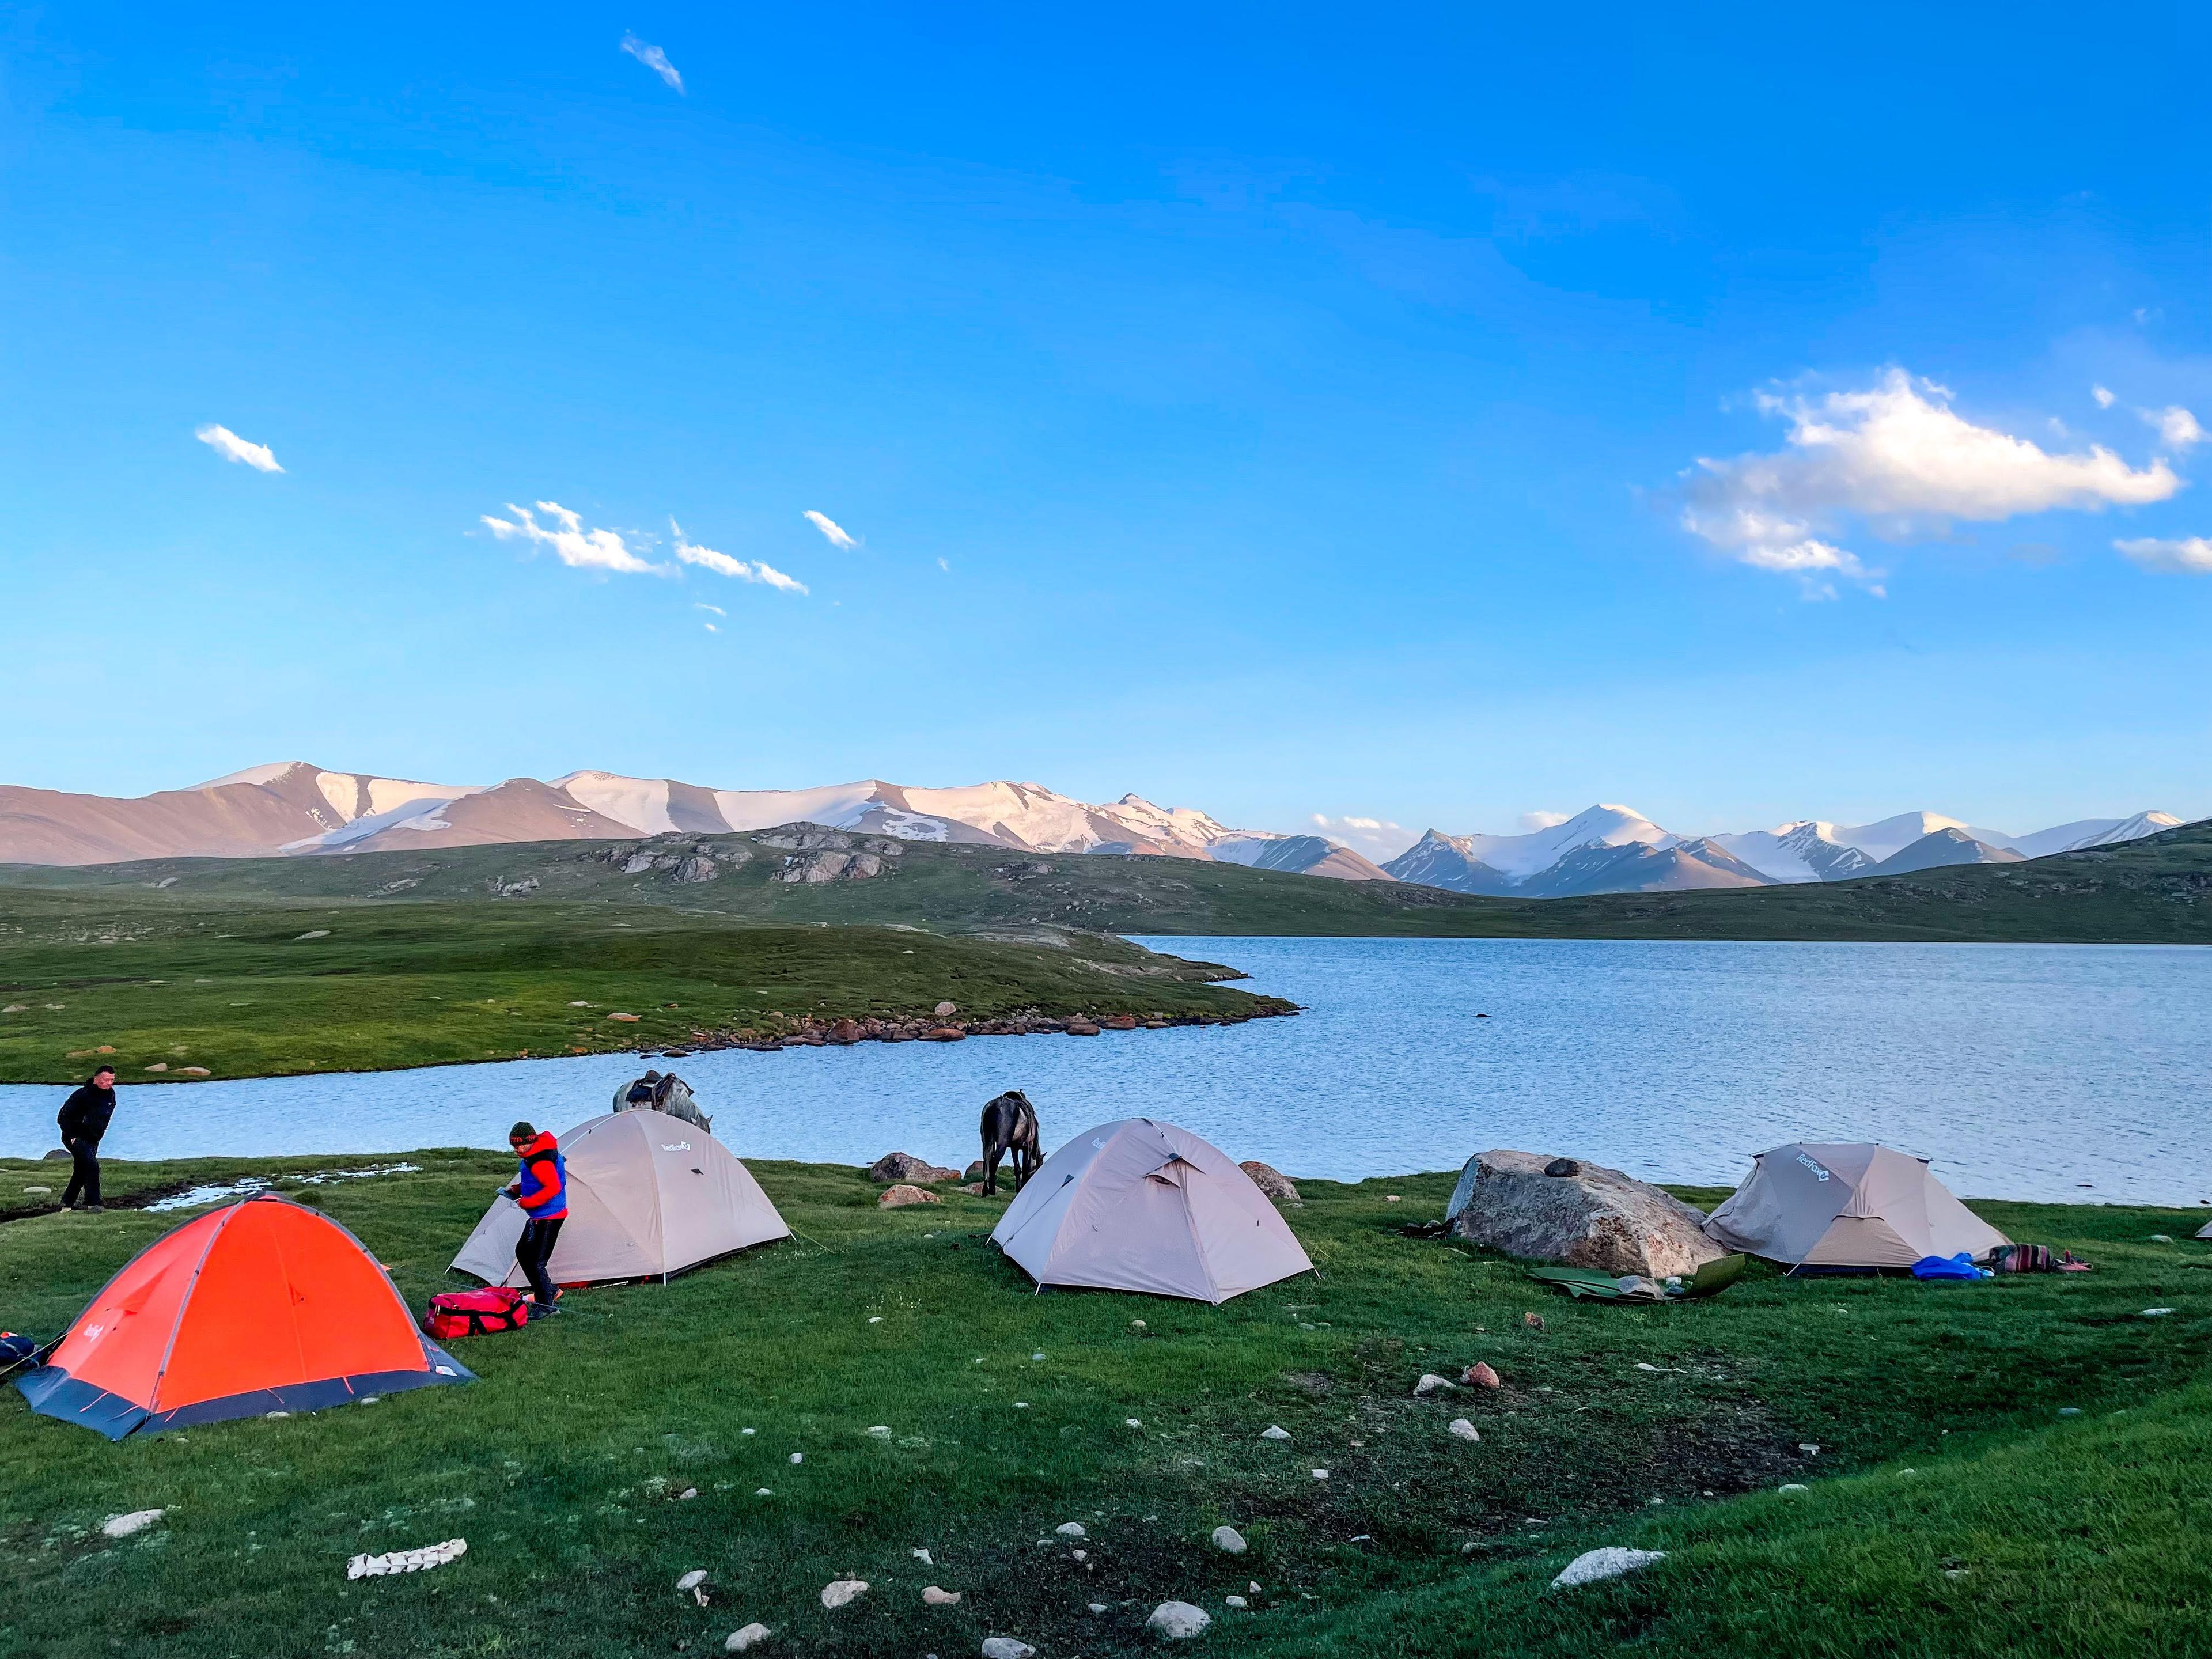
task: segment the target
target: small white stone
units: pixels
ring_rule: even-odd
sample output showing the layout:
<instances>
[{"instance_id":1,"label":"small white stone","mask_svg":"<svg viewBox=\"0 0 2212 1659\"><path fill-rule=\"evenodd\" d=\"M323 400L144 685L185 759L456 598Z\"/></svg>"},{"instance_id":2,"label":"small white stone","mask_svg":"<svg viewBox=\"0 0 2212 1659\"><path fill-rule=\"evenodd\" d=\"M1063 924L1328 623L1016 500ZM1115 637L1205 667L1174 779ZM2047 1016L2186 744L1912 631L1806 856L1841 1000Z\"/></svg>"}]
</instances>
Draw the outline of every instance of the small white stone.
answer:
<instances>
[{"instance_id":1,"label":"small white stone","mask_svg":"<svg viewBox=\"0 0 2212 1659\"><path fill-rule=\"evenodd\" d=\"M927 1606L945 1606L958 1604L962 1598L961 1592L946 1591L935 1584L925 1586L921 1593L921 1599Z\"/></svg>"},{"instance_id":2,"label":"small white stone","mask_svg":"<svg viewBox=\"0 0 2212 1659\"><path fill-rule=\"evenodd\" d=\"M1217 1527L1211 1534L1211 1541L1217 1548L1231 1554L1243 1554L1248 1547L1247 1541L1237 1529L1224 1523Z\"/></svg>"},{"instance_id":3,"label":"small white stone","mask_svg":"<svg viewBox=\"0 0 2212 1659\"><path fill-rule=\"evenodd\" d=\"M288 1419L292 1414L288 1412L281 1410L275 1410L264 1414L267 1420L277 1420Z\"/></svg>"},{"instance_id":4,"label":"small white stone","mask_svg":"<svg viewBox=\"0 0 2212 1659\"><path fill-rule=\"evenodd\" d=\"M1262 1440L1282 1442L1290 1440L1291 1437L1289 1432L1277 1425L1271 1425L1262 1431L1260 1437Z\"/></svg>"},{"instance_id":5,"label":"small white stone","mask_svg":"<svg viewBox=\"0 0 2212 1659\"><path fill-rule=\"evenodd\" d=\"M1125 1419L1125 1426L1133 1429L1142 1429L1144 1425L1140 1419L1133 1417Z\"/></svg>"},{"instance_id":6,"label":"small white stone","mask_svg":"<svg viewBox=\"0 0 2212 1659\"><path fill-rule=\"evenodd\" d=\"M887 1437L892 1433L889 1425L872 1425L866 1431L872 1436Z\"/></svg>"},{"instance_id":7,"label":"small white stone","mask_svg":"<svg viewBox=\"0 0 2212 1659\"><path fill-rule=\"evenodd\" d=\"M678 1495L679 1501L696 1498L698 1495L697 1488L694 1487L688 1487Z\"/></svg>"},{"instance_id":8,"label":"small white stone","mask_svg":"<svg viewBox=\"0 0 2212 1659\"><path fill-rule=\"evenodd\" d=\"M1570 1588L1587 1583L1618 1577L1646 1567L1665 1559L1665 1552L1637 1550L1618 1547L1607 1547L1584 1553L1576 1558L1553 1580L1553 1589Z\"/></svg>"},{"instance_id":9,"label":"small white stone","mask_svg":"<svg viewBox=\"0 0 2212 1659\"><path fill-rule=\"evenodd\" d=\"M1086 1529L1081 1522L1070 1521L1059 1525L1055 1529L1058 1535L1067 1538L1082 1539L1087 1536Z\"/></svg>"},{"instance_id":10,"label":"small white stone","mask_svg":"<svg viewBox=\"0 0 2212 1659\"><path fill-rule=\"evenodd\" d=\"M676 1589L680 1592L691 1591L705 1583L708 1575L705 1570L692 1570L685 1573L677 1581Z\"/></svg>"},{"instance_id":11,"label":"small white stone","mask_svg":"<svg viewBox=\"0 0 2212 1659\"><path fill-rule=\"evenodd\" d=\"M1257 1581L1249 1581L1249 1595L1256 1597L1262 1594L1262 1587Z\"/></svg>"},{"instance_id":12,"label":"small white stone","mask_svg":"<svg viewBox=\"0 0 2212 1659\"><path fill-rule=\"evenodd\" d=\"M1026 1409L1030 1408L1030 1403L1025 1401L1017 1401L1012 1403L1014 1407L1019 1409Z\"/></svg>"},{"instance_id":13,"label":"small white stone","mask_svg":"<svg viewBox=\"0 0 2212 1659\"><path fill-rule=\"evenodd\" d=\"M867 1322L870 1325L883 1322L882 1316L870 1316Z\"/></svg>"},{"instance_id":14,"label":"small white stone","mask_svg":"<svg viewBox=\"0 0 2212 1659\"><path fill-rule=\"evenodd\" d=\"M740 1430L741 1436L749 1437L756 1435L757 1430L752 1427L744 1427Z\"/></svg>"},{"instance_id":15,"label":"small white stone","mask_svg":"<svg viewBox=\"0 0 2212 1659\"><path fill-rule=\"evenodd\" d=\"M1147 1619L1146 1626L1168 1639L1182 1639L1195 1636L1204 1632L1212 1624L1211 1617L1203 1609L1188 1602L1170 1600L1158 1606Z\"/></svg>"},{"instance_id":16,"label":"small white stone","mask_svg":"<svg viewBox=\"0 0 2212 1659\"><path fill-rule=\"evenodd\" d=\"M1088 1555L1086 1551L1080 1549L1075 1549L1071 1552L1072 1558L1079 1563L1087 1562Z\"/></svg>"},{"instance_id":17,"label":"small white stone","mask_svg":"<svg viewBox=\"0 0 2212 1659\"><path fill-rule=\"evenodd\" d=\"M1798 1450L1808 1455L1817 1455L1822 1448L1816 1443L1801 1442L1798 1445Z\"/></svg>"},{"instance_id":18,"label":"small white stone","mask_svg":"<svg viewBox=\"0 0 2212 1659\"><path fill-rule=\"evenodd\" d=\"M930 1550L925 1547L910 1549L910 1557L926 1565L933 1565Z\"/></svg>"},{"instance_id":19,"label":"small white stone","mask_svg":"<svg viewBox=\"0 0 2212 1659\"><path fill-rule=\"evenodd\" d=\"M820 1593L820 1604L826 1609L834 1610L843 1607L867 1592L870 1587L867 1581L857 1579L841 1579L831 1581Z\"/></svg>"},{"instance_id":20,"label":"small white stone","mask_svg":"<svg viewBox=\"0 0 2212 1659\"><path fill-rule=\"evenodd\" d=\"M1328 1480L1330 1477L1330 1471L1325 1468L1314 1468L1310 1472L1313 1478L1318 1480Z\"/></svg>"},{"instance_id":21,"label":"small white stone","mask_svg":"<svg viewBox=\"0 0 2212 1659\"><path fill-rule=\"evenodd\" d=\"M744 1651L768 1638L771 1633L769 1627L758 1622L752 1622L731 1633L726 1640L725 1647L726 1652L736 1653Z\"/></svg>"},{"instance_id":22,"label":"small white stone","mask_svg":"<svg viewBox=\"0 0 2212 1659\"><path fill-rule=\"evenodd\" d=\"M1036 1650L1032 1646L1011 1637L994 1636L984 1639L981 1645L981 1659L1031 1659Z\"/></svg>"},{"instance_id":23,"label":"small white stone","mask_svg":"<svg viewBox=\"0 0 2212 1659\"><path fill-rule=\"evenodd\" d=\"M1130 1322L1130 1328L1136 1330L1143 1330L1148 1328L1146 1322L1142 1319L1133 1319Z\"/></svg>"},{"instance_id":24,"label":"small white stone","mask_svg":"<svg viewBox=\"0 0 2212 1659\"><path fill-rule=\"evenodd\" d=\"M1778 1489L1784 1493L1794 1493L1808 1492L1809 1488L1807 1485L1801 1483L1785 1483Z\"/></svg>"},{"instance_id":25,"label":"small white stone","mask_svg":"<svg viewBox=\"0 0 2212 1659\"><path fill-rule=\"evenodd\" d=\"M1441 1389L1449 1389L1453 1386L1447 1378L1433 1373L1424 1373L1412 1390L1416 1397L1424 1397Z\"/></svg>"},{"instance_id":26,"label":"small white stone","mask_svg":"<svg viewBox=\"0 0 2212 1659\"><path fill-rule=\"evenodd\" d=\"M1224 1596L1224 1604L1231 1608L1243 1609L1249 1605L1246 1597L1232 1594Z\"/></svg>"},{"instance_id":27,"label":"small white stone","mask_svg":"<svg viewBox=\"0 0 2212 1659\"><path fill-rule=\"evenodd\" d=\"M802 1464L804 1461L804 1454L799 1452L793 1452L789 1456L788 1462L794 1466Z\"/></svg>"},{"instance_id":28,"label":"small white stone","mask_svg":"<svg viewBox=\"0 0 2212 1659\"><path fill-rule=\"evenodd\" d=\"M1109 1604L1095 1602L1088 1603L1088 1610L1094 1614L1103 1614L1109 1610Z\"/></svg>"},{"instance_id":29,"label":"small white stone","mask_svg":"<svg viewBox=\"0 0 2212 1659\"><path fill-rule=\"evenodd\" d=\"M2148 1317L2158 1317L2170 1315L2175 1310L2169 1307L2154 1307L2142 1310L2141 1316Z\"/></svg>"},{"instance_id":30,"label":"small white stone","mask_svg":"<svg viewBox=\"0 0 2212 1659\"><path fill-rule=\"evenodd\" d=\"M1449 1434L1470 1443L1480 1443L1480 1437L1479 1431L1470 1420L1462 1418L1454 1419L1447 1425Z\"/></svg>"},{"instance_id":31,"label":"small white stone","mask_svg":"<svg viewBox=\"0 0 2212 1659\"><path fill-rule=\"evenodd\" d=\"M756 1489L755 1496L762 1498L772 1497L772 1490L764 1486Z\"/></svg>"},{"instance_id":32,"label":"small white stone","mask_svg":"<svg viewBox=\"0 0 2212 1659\"><path fill-rule=\"evenodd\" d=\"M110 1516L102 1522L101 1531L106 1537L118 1539L131 1536L160 1521L165 1514L165 1509L155 1508Z\"/></svg>"}]
</instances>

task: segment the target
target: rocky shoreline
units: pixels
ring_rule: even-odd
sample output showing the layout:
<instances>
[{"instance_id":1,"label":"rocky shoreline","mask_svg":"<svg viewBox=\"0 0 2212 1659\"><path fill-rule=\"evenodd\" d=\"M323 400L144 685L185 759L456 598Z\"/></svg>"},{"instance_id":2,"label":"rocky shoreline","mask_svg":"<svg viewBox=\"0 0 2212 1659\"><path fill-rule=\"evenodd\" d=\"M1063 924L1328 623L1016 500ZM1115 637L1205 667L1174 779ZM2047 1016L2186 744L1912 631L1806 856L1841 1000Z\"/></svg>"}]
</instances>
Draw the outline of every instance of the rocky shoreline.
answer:
<instances>
[{"instance_id":1,"label":"rocky shoreline","mask_svg":"<svg viewBox=\"0 0 2212 1659\"><path fill-rule=\"evenodd\" d=\"M637 1048L640 1057L684 1058L692 1054L732 1049L772 1052L789 1048L854 1045L860 1042L959 1042L972 1036L1018 1036L1036 1035L1100 1036L1105 1032L1237 1024L1253 1019L1285 1017L1301 1012L1294 1006L1261 1006L1236 1012L1206 1012L1054 1016L1032 1010L986 1018L963 1018L947 1003L932 1016L907 1018L823 1019L806 1015L779 1029L694 1030L684 1046Z\"/></svg>"}]
</instances>

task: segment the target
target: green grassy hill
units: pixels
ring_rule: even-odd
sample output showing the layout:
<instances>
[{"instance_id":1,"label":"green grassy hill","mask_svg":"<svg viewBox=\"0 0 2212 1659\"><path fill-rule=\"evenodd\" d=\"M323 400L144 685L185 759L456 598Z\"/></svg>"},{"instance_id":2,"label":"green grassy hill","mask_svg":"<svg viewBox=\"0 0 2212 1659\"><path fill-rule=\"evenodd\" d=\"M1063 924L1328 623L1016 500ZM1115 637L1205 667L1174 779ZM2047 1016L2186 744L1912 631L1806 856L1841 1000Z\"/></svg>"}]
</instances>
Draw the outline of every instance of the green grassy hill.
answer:
<instances>
[{"instance_id":1,"label":"green grassy hill","mask_svg":"<svg viewBox=\"0 0 2212 1659\"><path fill-rule=\"evenodd\" d=\"M1215 1622L1192 1652L1267 1659L1338 1656L1839 1659L1842 1655L2194 1656L2212 1650L2212 1399L2202 1380L2212 1289L2188 1212L1978 1204L2013 1236L2075 1248L2097 1272L1960 1284L1783 1278L1762 1266L1717 1300L1654 1308L1575 1303L1532 1284L1506 1259L1398 1228L1441 1209L1449 1174L1304 1186L1288 1219L1321 1271L1214 1307L1109 1293L1036 1293L983 1239L1000 1206L953 1193L941 1206L884 1212L860 1170L760 1161L751 1167L800 1236L660 1284L576 1291L552 1323L453 1345L480 1382L278 1421L250 1419L112 1444L0 1395L0 1659L223 1659L231 1655L720 1655L726 1634L757 1620L775 1632L766 1655L972 1656L988 1634L1015 1635L1049 1659L1158 1652L1142 1622L1162 1599L1196 1602ZM512 1162L447 1150L407 1155L420 1172L307 1188L281 1179L348 1162L298 1158L113 1166L118 1193L261 1175L352 1228L419 1305ZM54 1334L127 1257L182 1218L118 1210L0 1222L0 1307L14 1328ZM1553 1593L1548 1581L1579 1551L1613 1544L1668 1553L1632 1578ZM468 1554L434 1572L348 1583L347 1557L461 1538ZM0 1160L0 1215L32 1204L52 1166ZM1504 1385L1413 1398L1414 1381L1483 1359ZM161 1522L120 1543L100 1535L106 1516L158 1506ZM872 1587L848 1607L824 1611L821 1587L848 1575ZM920 1154L959 1162L971 1127L963 1118ZM709 1607L674 1588L691 1570L710 1574ZM1224 1522L1250 1542L1233 1557L1206 1541ZM963 1599L925 1607L931 1583Z\"/></svg>"},{"instance_id":2,"label":"green grassy hill","mask_svg":"<svg viewBox=\"0 0 2212 1659\"><path fill-rule=\"evenodd\" d=\"M355 900L388 904L436 900L640 904L749 921L902 924L935 930L1042 937L1069 933L1876 939L2212 942L2212 820L2128 844L2008 865L1949 867L1836 884L1546 900L1479 897L1401 884L1358 883L1152 856L1017 854L983 847L895 842L823 831L526 845L283 860L179 860L75 869L0 866L0 908L30 892L151 895L176 906L247 901ZM790 882L793 862L840 850L874 854L881 871L867 878Z\"/></svg>"}]
</instances>

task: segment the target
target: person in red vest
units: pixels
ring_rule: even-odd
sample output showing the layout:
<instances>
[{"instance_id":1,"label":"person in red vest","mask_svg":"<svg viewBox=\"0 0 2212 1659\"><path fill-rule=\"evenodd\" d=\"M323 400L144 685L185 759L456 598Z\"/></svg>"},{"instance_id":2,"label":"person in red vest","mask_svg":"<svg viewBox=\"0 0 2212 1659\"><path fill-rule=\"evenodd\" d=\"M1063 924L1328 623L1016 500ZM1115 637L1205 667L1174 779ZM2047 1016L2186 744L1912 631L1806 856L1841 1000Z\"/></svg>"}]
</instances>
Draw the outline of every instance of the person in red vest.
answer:
<instances>
[{"instance_id":1,"label":"person in red vest","mask_svg":"<svg viewBox=\"0 0 2212 1659\"><path fill-rule=\"evenodd\" d=\"M514 1124L508 1139L520 1164L518 1180L502 1190L523 1208L526 1219L516 1248L516 1260L531 1285L538 1310L550 1312L562 1294L551 1281L546 1267L567 1212L564 1162L554 1134L540 1132L526 1121Z\"/></svg>"}]
</instances>

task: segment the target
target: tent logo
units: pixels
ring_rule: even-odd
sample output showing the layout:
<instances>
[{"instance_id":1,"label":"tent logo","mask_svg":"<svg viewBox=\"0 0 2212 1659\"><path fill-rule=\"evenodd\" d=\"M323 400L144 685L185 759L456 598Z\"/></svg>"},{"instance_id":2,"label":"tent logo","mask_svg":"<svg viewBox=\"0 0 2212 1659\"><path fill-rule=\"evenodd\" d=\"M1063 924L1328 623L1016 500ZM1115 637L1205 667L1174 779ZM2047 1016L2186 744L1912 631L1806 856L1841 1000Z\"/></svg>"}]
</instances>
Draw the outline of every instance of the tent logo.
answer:
<instances>
[{"instance_id":1,"label":"tent logo","mask_svg":"<svg viewBox=\"0 0 2212 1659\"><path fill-rule=\"evenodd\" d=\"M1830 1172L1809 1156L1801 1152L1797 1157L1796 1161L1812 1171L1818 1181L1824 1182L1831 1178Z\"/></svg>"},{"instance_id":2,"label":"tent logo","mask_svg":"<svg viewBox=\"0 0 2212 1659\"><path fill-rule=\"evenodd\" d=\"M677 1152L684 1152L690 1150L690 1144L687 1141L672 1144L663 1143L660 1149L664 1151Z\"/></svg>"}]
</instances>

